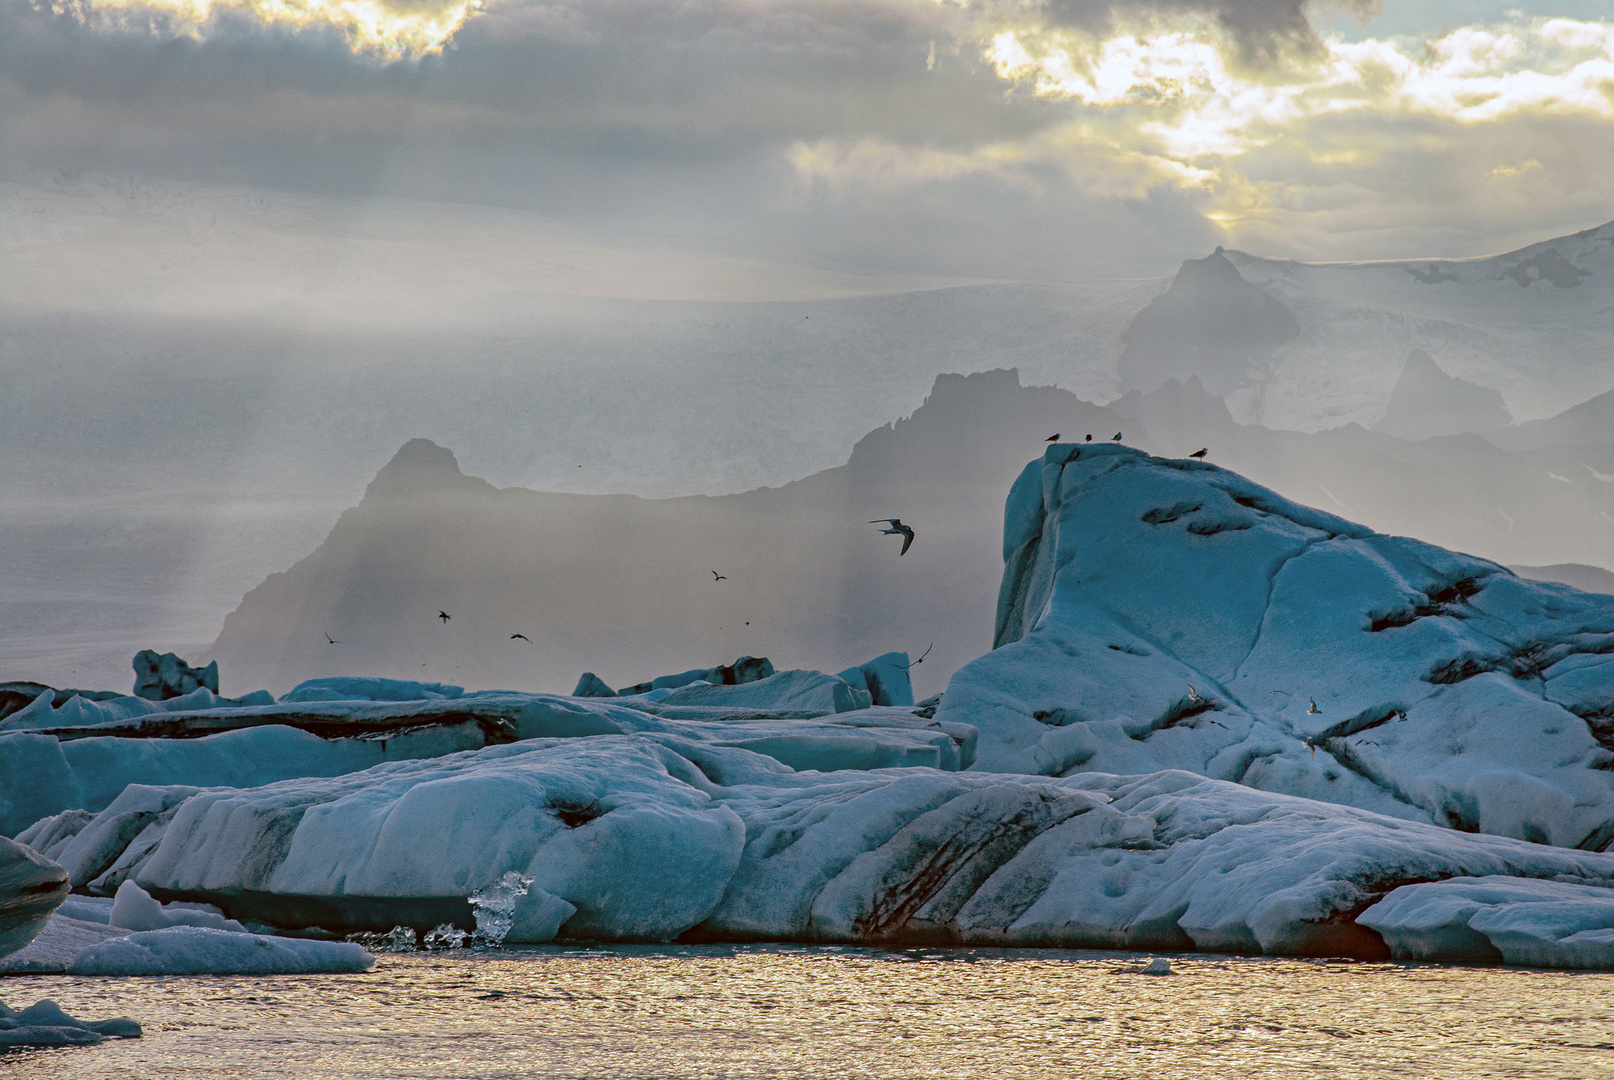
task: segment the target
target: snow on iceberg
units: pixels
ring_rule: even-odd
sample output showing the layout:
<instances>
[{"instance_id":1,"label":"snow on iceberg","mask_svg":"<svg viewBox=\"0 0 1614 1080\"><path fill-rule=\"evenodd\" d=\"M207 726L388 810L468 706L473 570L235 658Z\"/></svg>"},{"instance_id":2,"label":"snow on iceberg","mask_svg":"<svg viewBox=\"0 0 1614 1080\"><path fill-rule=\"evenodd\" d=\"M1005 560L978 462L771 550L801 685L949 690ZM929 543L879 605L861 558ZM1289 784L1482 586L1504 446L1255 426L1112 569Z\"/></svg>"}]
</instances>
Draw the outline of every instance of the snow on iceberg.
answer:
<instances>
[{"instance_id":1,"label":"snow on iceberg","mask_svg":"<svg viewBox=\"0 0 1614 1080\"><path fill-rule=\"evenodd\" d=\"M1455 877L1555 878L1599 887L1614 883L1614 857L1450 830L1169 770L1140 778L1091 773L1056 779L915 768L800 773L744 749L649 733L523 742L426 761L393 763L341 777L292 780L255 789L176 792L177 808L157 843L133 867L131 877L156 897L215 903L232 917L288 926L320 925L337 932L473 925L472 898L511 880L532 881L523 897L510 896L508 942L553 940L793 940L899 944L931 942L1224 951L1386 957L1391 948L1357 917L1397 887Z\"/></svg>"},{"instance_id":2,"label":"snow on iceberg","mask_svg":"<svg viewBox=\"0 0 1614 1080\"><path fill-rule=\"evenodd\" d=\"M187 926L141 932L105 940L80 951L66 970L70 975L132 976L157 975L357 973L371 970L376 958L355 943L292 939Z\"/></svg>"},{"instance_id":3,"label":"snow on iceberg","mask_svg":"<svg viewBox=\"0 0 1614 1080\"><path fill-rule=\"evenodd\" d=\"M1600 851L1614 839L1614 744L1606 714L1614 698L1614 598L1521 580L1496 564L1371 530L1293 503L1213 464L1156 459L1130 448L1054 446L1016 481L1006 506L1003 577L994 650L956 673L936 715L981 729L976 769L1061 775L1087 771L1138 773L1171 768L1461 829Z\"/></svg>"},{"instance_id":4,"label":"snow on iceberg","mask_svg":"<svg viewBox=\"0 0 1614 1080\"><path fill-rule=\"evenodd\" d=\"M1399 887L1359 917L1358 922L1379 932L1396 958L1444 960L1492 960L1521 965L1592 968L1614 968L1614 889L1576 882L1528 880L1506 877L1465 877Z\"/></svg>"}]
</instances>

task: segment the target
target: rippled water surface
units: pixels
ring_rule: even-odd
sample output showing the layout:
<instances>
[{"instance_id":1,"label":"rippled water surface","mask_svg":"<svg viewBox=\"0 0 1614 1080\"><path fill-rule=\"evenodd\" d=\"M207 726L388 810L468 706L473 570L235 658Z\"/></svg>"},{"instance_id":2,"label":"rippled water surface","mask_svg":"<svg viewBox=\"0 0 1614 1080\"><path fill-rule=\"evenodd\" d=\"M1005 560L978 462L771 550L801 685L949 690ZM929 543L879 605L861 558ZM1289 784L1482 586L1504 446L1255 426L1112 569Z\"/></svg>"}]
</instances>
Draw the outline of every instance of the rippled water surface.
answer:
<instances>
[{"instance_id":1,"label":"rippled water surface","mask_svg":"<svg viewBox=\"0 0 1614 1080\"><path fill-rule=\"evenodd\" d=\"M1151 1077L1614 1077L1614 974L1193 956L1171 957L1174 974L1158 978L1134 973L1149 957L1089 952L678 947L508 950L500 953L384 956L371 975L160 979L0 978L0 999L16 1007L50 996L80 1018L128 1015L145 1024L146 1038L85 1048L14 1053L0 1057L0 1075L19 1078L350 1077L482 1078L487 1077Z\"/></svg>"}]
</instances>

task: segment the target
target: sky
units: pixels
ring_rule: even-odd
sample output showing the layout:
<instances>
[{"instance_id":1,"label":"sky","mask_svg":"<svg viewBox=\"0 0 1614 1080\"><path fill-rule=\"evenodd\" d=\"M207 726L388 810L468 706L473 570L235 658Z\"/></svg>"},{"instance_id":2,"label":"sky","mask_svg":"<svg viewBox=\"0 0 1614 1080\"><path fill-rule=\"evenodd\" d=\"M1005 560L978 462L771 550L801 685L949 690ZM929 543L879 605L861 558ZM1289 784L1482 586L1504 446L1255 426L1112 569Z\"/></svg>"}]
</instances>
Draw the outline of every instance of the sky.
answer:
<instances>
[{"instance_id":1,"label":"sky","mask_svg":"<svg viewBox=\"0 0 1614 1080\"><path fill-rule=\"evenodd\" d=\"M1552 0L1519 6L1391 0L1312 5L1286 0L1165 0L1149 5L1032 0L0 0L0 183L35 186L93 177L262 189L335 204L393 199L507 209L676 250L811 267L826 273L1036 281L1157 275L1220 244L1270 256L1333 260L1483 255L1595 225L1614 214L1614 1Z\"/></svg>"}]
</instances>

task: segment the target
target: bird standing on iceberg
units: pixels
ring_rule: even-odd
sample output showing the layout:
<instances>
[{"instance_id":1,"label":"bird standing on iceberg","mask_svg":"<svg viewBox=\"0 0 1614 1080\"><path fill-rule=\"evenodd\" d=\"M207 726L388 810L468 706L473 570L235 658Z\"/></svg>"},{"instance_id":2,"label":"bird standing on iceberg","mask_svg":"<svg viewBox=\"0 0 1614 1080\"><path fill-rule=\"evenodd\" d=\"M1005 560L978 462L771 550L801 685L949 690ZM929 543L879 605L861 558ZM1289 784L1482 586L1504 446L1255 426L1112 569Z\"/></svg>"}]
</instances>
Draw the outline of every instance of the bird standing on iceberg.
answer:
<instances>
[{"instance_id":1,"label":"bird standing on iceberg","mask_svg":"<svg viewBox=\"0 0 1614 1080\"><path fill-rule=\"evenodd\" d=\"M904 555L914 541L915 533L911 527L903 524L900 519L873 519L868 523L879 523L885 520L891 527L882 531L882 535L903 535L904 541L898 556Z\"/></svg>"},{"instance_id":2,"label":"bird standing on iceberg","mask_svg":"<svg viewBox=\"0 0 1614 1080\"><path fill-rule=\"evenodd\" d=\"M1188 455L1190 458L1197 459L1204 459L1208 452L1208 448L1201 448L1201 449Z\"/></svg>"}]
</instances>

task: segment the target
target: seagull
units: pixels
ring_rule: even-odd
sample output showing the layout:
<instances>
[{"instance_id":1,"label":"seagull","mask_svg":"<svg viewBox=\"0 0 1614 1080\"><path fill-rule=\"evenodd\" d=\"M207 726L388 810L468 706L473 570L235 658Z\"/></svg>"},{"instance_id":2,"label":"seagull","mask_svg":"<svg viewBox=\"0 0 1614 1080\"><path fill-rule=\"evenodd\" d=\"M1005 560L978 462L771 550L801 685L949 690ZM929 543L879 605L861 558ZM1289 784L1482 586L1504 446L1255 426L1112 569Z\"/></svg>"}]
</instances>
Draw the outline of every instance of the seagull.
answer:
<instances>
[{"instance_id":1,"label":"seagull","mask_svg":"<svg viewBox=\"0 0 1614 1080\"><path fill-rule=\"evenodd\" d=\"M515 633L510 636L511 640L519 639L531 643L531 640L525 634L519 633Z\"/></svg>"},{"instance_id":2,"label":"seagull","mask_svg":"<svg viewBox=\"0 0 1614 1080\"><path fill-rule=\"evenodd\" d=\"M1201 449L1189 455L1190 458L1199 459L1204 459L1208 452L1208 448L1201 448Z\"/></svg>"},{"instance_id":3,"label":"seagull","mask_svg":"<svg viewBox=\"0 0 1614 1080\"><path fill-rule=\"evenodd\" d=\"M1190 692L1189 697L1189 701L1196 704L1204 701L1203 697L1199 695L1194 687L1191 683L1186 683Z\"/></svg>"},{"instance_id":4,"label":"seagull","mask_svg":"<svg viewBox=\"0 0 1614 1080\"><path fill-rule=\"evenodd\" d=\"M902 667L904 671L908 671L911 667L920 664L929 653L933 647L933 643L931 643L920 657L914 660L908 666L896 665Z\"/></svg>"},{"instance_id":5,"label":"seagull","mask_svg":"<svg viewBox=\"0 0 1614 1080\"><path fill-rule=\"evenodd\" d=\"M1112 442L1122 442L1122 432L1117 432L1111 439Z\"/></svg>"},{"instance_id":6,"label":"seagull","mask_svg":"<svg viewBox=\"0 0 1614 1080\"><path fill-rule=\"evenodd\" d=\"M325 636L328 643L333 645L341 642L337 641L339 640L332 638L326 631Z\"/></svg>"},{"instance_id":7,"label":"seagull","mask_svg":"<svg viewBox=\"0 0 1614 1080\"><path fill-rule=\"evenodd\" d=\"M892 527L882 531L881 535L902 535L904 539L903 545L898 556L905 554L915 539L915 532L911 527L903 524L900 519L873 519L868 523L879 523L884 520Z\"/></svg>"},{"instance_id":8,"label":"seagull","mask_svg":"<svg viewBox=\"0 0 1614 1080\"><path fill-rule=\"evenodd\" d=\"M712 572L714 576L715 581L727 580L726 576L718 574L714 569Z\"/></svg>"},{"instance_id":9,"label":"seagull","mask_svg":"<svg viewBox=\"0 0 1614 1080\"><path fill-rule=\"evenodd\" d=\"M1057 432L1045 439L1046 442L1053 443L1057 442L1060 438L1060 433Z\"/></svg>"},{"instance_id":10,"label":"seagull","mask_svg":"<svg viewBox=\"0 0 1614 1080\"><path fill-rule=\"evenodd\" d=\"M1309 705L1306 715L1317 715L1321 713L1317 706L1314 698L1308 698Z\"/></svg>"},{"instance_id":11,"label":"seagull","mask_svg":"<svg viewBox=\"0 0 1614 1080\"><path fill-rule=\"evenodd\" d=\"M440 610L438 616L445 624L452 618L446 611Z\"/></svg>"}]
</instances>

